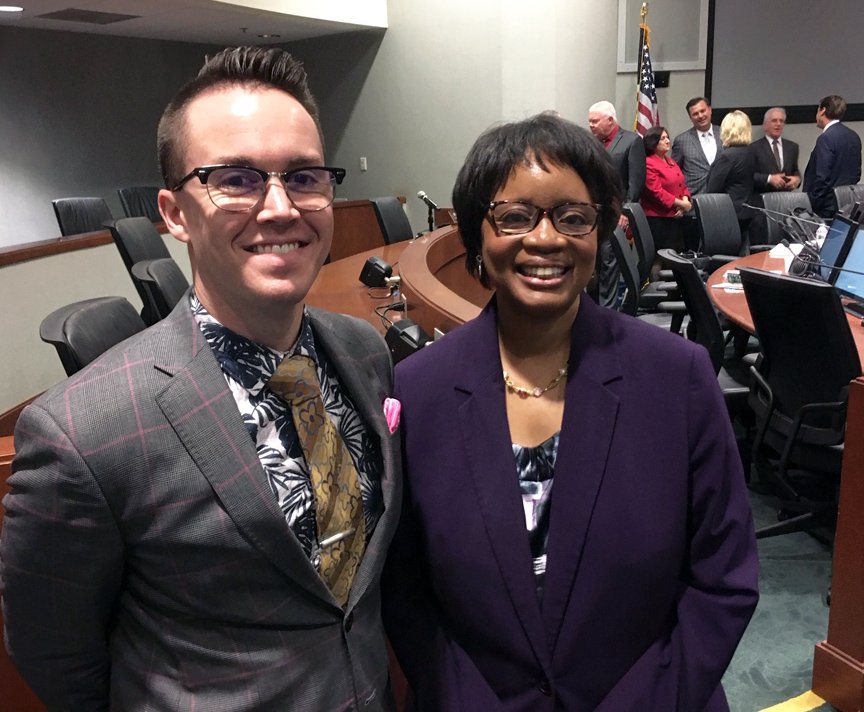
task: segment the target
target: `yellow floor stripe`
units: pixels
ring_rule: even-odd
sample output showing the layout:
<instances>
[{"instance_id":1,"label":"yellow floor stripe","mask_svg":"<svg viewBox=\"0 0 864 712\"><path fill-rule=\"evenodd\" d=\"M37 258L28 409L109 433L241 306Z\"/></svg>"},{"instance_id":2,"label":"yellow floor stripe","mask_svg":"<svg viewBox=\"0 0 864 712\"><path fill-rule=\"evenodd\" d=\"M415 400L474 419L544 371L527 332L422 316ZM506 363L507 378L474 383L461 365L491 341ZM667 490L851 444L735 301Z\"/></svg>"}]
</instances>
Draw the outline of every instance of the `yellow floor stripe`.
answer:
<instances>
[{"instance_id":1,"label":"yellow floor stripe","mask_svg":"<svg viewBox=\"0 0 864 712\"><path fill-rule=\"evenodd\" d=\"M786 701L762 710L759 712L807 712L825 704L825 700L821 698L810 690L808 692Z\"/></svg>"}]
</instances>

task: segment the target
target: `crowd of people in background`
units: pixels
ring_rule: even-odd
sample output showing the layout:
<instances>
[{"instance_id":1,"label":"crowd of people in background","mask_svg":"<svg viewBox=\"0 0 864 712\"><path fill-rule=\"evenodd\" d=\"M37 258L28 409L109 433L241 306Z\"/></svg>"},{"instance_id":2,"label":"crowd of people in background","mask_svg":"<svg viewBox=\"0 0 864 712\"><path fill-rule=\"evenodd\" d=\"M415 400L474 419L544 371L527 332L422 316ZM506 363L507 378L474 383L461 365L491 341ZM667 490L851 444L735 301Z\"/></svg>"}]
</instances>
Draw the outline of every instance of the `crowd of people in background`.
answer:
<instances>
[{"instance_id":1,"label":"crowd of people in background","mask_svg":"<svg viewBox=\"0 0 864 712\"><path fill-rule=\"evenodd\" d=\"M855 132L841 123L847 108L843 97L831 95L820 100L816 114L816 124L822 131L811 154L802 180L798 163L799 145L783 136L787 113L783 107L772 107L765 112L762 124L764 137L753 142L750 116L740 110L730 111L718 125L713 123L712 108L706 97L695 97L685 104L692 127L672 138L664 126L652 127L639 143L637 134L622 129L617 124L614 106L607 100L590 106L588 117L589 128L604 144L618 169L628 201L640 202L648 219L656 247L698 251L699 237L693 213L692 197L704 193L727 193L732 200L743 238L747 237L753 213L749 207L761 192L803 190L808 196L814 213L824 218L831 218L838 209L833 189L838 186L856 184L861 178L861 139ZM613 272L602 253L598 261L601 303L608 304L611 292L608 284Z\"/></svg>"}]
</instances>

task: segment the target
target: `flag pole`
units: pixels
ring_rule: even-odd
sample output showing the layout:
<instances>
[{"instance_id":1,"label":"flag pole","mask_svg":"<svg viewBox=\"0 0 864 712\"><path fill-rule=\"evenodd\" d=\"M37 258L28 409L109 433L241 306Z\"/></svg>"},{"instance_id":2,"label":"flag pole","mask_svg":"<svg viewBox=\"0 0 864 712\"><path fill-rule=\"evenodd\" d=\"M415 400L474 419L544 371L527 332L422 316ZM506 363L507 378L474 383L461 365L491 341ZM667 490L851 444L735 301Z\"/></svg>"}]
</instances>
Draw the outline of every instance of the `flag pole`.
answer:
<instances>
[{"instance_id":1,"label":"flag pole","mask_svg":"<svg viewBox=\"0 0 864 712\"><path fill-rule=\"evenodd\" d=\"M644 34L647 28L646 21L648 10L648 3L643 1L640 11L640 21L639 50L637 64L636 82L637 86L637 107L638 107L640 88L640 80L642 69L642 49L645 41ZM634 120L634 131L638 130L638 110Z\"/></svg>"}]
</instances>

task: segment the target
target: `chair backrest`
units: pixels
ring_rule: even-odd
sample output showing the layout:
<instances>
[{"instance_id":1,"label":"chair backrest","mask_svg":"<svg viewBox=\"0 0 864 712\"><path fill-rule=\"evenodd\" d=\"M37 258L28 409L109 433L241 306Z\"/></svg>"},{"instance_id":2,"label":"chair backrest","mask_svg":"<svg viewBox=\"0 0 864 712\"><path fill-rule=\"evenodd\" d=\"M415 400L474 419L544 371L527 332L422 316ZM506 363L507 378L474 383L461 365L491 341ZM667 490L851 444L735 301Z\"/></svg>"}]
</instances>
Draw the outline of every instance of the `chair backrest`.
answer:
<instances>
[{"instance_id":1,"label":"chair backrest","mask_svg":"<svg viewBox=\"0 0 864 712\"><path fill-rule=\"evenodd\" d=\"M728 194L722 193L706 193L693 196L693 200L700 236L700 251L707 255L726 255L737 256L741 254L742 248L742 239L739 225L734 205Z\"/></svg>"},{"instance_id":2,"label":"chair backrest","mask_svg":"<svg viewBox=\"0 0 864 712\"><path fill-rule=\"evenodd\" d=\"M775 406L783 413L794 414L803 404L842 401L844 389L854 377L861 375L861 366L856 346L838 294L832 286L821 281L743 268L739 271L764 360L759 369L771 388Z\"/></svg>"},{"instance_id":3,"label":"chair backrest","mask_svg":"<svg viewBox=\"0 0 864 712\"><path fill-rule=\"evenodd\" d=\"M762 193L762 204L770 217L760 213L755 216L750 228L750 244L776 245L786 236L781 223L784 215L789 215L794 208L803 208L809 211L812 210L808 194L802 192L784 191Z\"/></svg>"},{"instance_id":4,"label":"chair backrest","mask_svg":"<svg viewBox=\"0 0 864 712\"><path fill-rule=\"evenodd\" d=\"M111 212L105 200L99 197L69 197L56 199L51 201L61 233L64 236L104 230L113 219Z\"/></svg>"},{"instance_id":5,"label":"chair backrest","mask_svg":"<svg viewBox=\"0 0 864 712\"><path fill-rule=\"evenodd\" d=\"M159 188L154 186L135 186L117 189L117 192L126 217L145 217L153 222L162 220L158 207L158 196Z\"/></svg>"},{"instance_id":6,"label":"chair backrest","mask_svg":"<svg viewBox=\"0 0 864 712\"><path fill-rule=\"evenodd\" d=\"M152 316L152 323L166 317L181 299L189 286L188 281L174 260L170 257L139 262L133 265L131 273L137 289L140 285L146 293L150 303L150 309L146 312Z\"/></svg>"},{"instance_id":7,"label":"chair backrest","mask_svg":"<svg viewBox=\"0 0 864 712\"><path fill-rule=\"evenodd\" d=\"M53 311L40 323L40 339L55 346L66 373L71 376L113 346L145 328L145 324L132 305L124 297L102 297L73 303Z\"/></svg>"},{"instance_id":8,"label":"chair backrest","mask_svg":"<svg viewBox=\"0 0 864 712\"><path fill-rule=\"evenodd\" d=\"M856 202L864 205L864 184L837 186L833 189L836 199L838 209L843 215L848 216L849 212Z\"/></svg>"},{"instance_id":9,"label":"chair backrest","mask_svg":"<svg viewBox=\"0 0 864 712\"><path fill-rule=\"evenodd\" d=\"M701 279L698 269L692 261L683 257L673 250L668 248L659 250L658 254L664 265L672 270L681 298L685 304L690 320L687 332L689 338L702 345L707 349L716 373L720 370L723 362L725 347L725 340L718 316L711 303L705 283Z\"/></svg>"},{"instance_id":10,"label":"chair backrest","mask_svg":"<svg viewBox=\"0 0 864 712\"><path fill-rule=\"evenodd\" d=\"M148 218L139 216L120 219L112 222L109 226L116 246L127 269L131 273L132 266L138 262L155 259L168 258L170 254L162 237Z\"/></svg>"},{"instance_id":11,"label":"chair backrest","mask_svg":"<svg viewBox=\"0 0 864 712\"><path fill-rule=\"evenodd\" d=\"M655 245L648 221L641 204L636 202L628 202L623 205L622 212L628 219L637 249L639 270L640 284L644 284L648 280L656 253Z\"/></svg>"},{"instance_id":12,"label":"chair backrest","mask_svg":"<svg viewBox=\"0 0 864 712\"><path fill-rule=\"evenodd\" d=\"M386 245L387 244L413 239L414 235L412 228L399 199L393 196L371 198Z\"/></svg>"},{"instance_id":13,"label":"chair backrest","mask_svg":"<svg viewBox=\"0 0 864 712\"><path fill-rule=\"evenodd\" d=\"M609 239L616 261L619 266L620 274L626 286L626 293L619 310L630 315L636 315L639 306L640 280L638 268L638 256L635 249L630 243L620 227L616 227Z\"/></svg>"}]
</instances>

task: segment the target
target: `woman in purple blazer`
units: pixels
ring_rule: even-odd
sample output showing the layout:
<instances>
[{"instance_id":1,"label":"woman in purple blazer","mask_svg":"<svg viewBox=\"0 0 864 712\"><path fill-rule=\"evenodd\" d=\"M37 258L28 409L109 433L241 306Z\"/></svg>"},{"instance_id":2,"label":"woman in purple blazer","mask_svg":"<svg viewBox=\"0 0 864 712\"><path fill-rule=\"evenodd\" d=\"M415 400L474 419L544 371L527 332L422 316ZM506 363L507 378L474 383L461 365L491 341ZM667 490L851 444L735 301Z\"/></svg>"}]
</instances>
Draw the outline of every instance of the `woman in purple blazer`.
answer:
<instances>
[{"instance_id":1,"label":"woman in purple blazer","mask_svg":"<svg viewBox=\"0 0 864 712\"><path fill-rule=\"evenodd\" d=\"M607 238L617 223L621 185L601 145L585 131L555 115L546 113L487 131L474 143L452 194L469 271L496 293L481 315L397 366L395 391L401 402L406 491L403 517L385 567L384 613L388 634L413 691L417 709L438 711L549 710L621 712L728 710L720 681L757 602L757 557L751 518L739 456L716 378L705 349L658 328L595 305L583 292L593 269L598 237Z\"/></svg>"}]
</instances>

